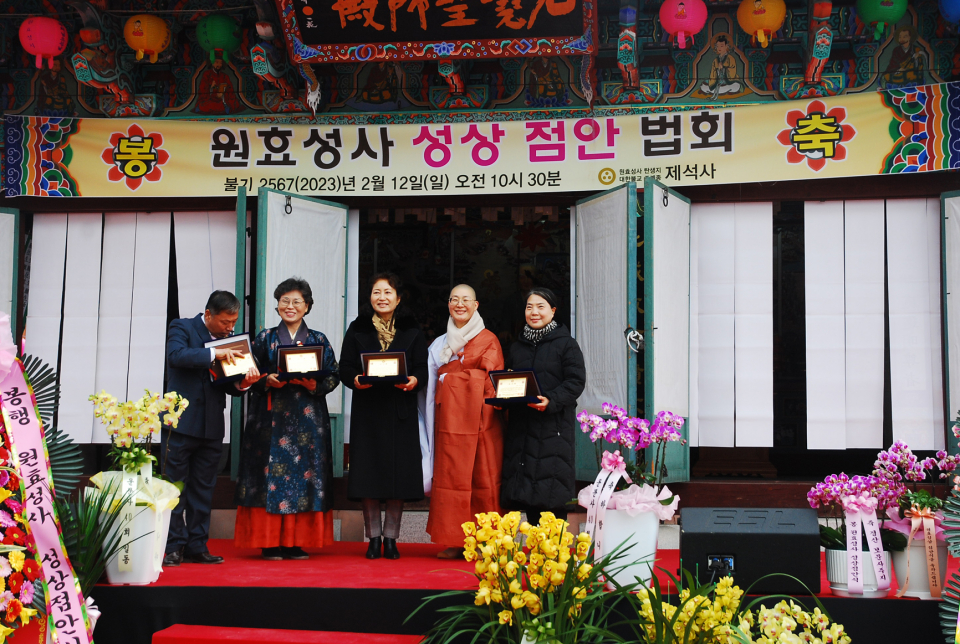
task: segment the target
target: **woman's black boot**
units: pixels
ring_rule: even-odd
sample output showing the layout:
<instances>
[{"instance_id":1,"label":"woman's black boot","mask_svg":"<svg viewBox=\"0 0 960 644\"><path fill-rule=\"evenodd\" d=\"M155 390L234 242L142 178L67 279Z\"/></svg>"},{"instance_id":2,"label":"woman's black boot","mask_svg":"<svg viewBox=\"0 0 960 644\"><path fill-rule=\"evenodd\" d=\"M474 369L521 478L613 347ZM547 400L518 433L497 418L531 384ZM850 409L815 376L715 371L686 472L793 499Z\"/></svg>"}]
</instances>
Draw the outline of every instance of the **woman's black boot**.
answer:
<instances>
[{"instance_id":1,"label":"woman's black boot","mask_svg":"<svg viewBox=\"0 0 960 644\"><path fill-rule=\"evenodd\" d=\"M383 537L383 557L389 559L394 560L399 559L400 555L397 547L397 543L396 539Z\"/></svg>"},{"instance_id":2,"label":"woman's black boot","mask_svg":"<svg viewBox=\"0 0 960 644\"><path fill-rule=\"evenodd\" d=\"M368 547L366 554L366 559L377 559L381 557L381 537L376 537L370 539Z\"/></svg>"}]
</instances>

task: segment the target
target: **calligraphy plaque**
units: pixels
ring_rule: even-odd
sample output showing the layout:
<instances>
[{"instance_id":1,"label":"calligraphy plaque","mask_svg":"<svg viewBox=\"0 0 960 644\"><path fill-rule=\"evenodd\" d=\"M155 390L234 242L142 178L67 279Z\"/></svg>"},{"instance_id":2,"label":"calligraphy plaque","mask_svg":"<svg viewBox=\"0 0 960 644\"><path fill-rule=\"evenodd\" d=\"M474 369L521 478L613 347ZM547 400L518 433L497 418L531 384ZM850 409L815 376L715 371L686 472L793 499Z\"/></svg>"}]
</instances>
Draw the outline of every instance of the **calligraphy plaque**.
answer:
<instances>
[{"instance_id":1,"label":"calligraphy plaque","mask_svg":"<svg viewBox=\"0 0 960 644\"><path fill-rule=\"evenodd\" d=\"M496 397L503 399L522 397L526 396L527 384L527 378L523 377L515 378L501 378L497 384Z\"/></svg>"},{"instance_id":2,"label":"calligraphy plaque","mask_svg":"<svg viewBox=\"0 0 960 644\"><path fill-rule=\"evenodd\" d=\"M283 28L293 63L317 63L414 60L446 58L504 58L594 54L597 49L592 24L596 0L441 0L437 3L426 0L275 0L283 23Z\"/></svg>"}]
</instances>

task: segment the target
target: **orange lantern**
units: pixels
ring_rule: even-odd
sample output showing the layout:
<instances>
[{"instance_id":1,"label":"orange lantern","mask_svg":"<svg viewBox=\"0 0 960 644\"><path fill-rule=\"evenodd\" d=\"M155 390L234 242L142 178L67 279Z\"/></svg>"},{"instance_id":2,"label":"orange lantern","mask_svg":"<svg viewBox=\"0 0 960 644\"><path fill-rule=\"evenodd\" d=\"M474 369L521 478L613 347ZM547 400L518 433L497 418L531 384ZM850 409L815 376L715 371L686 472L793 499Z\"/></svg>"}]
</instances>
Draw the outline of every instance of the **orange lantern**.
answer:
<instances>
[{"instance_id":1,"label":"orange lantern","mask_svg":"<svg viewBox=\"0 0 960 644\"><path fill-rule=\"evenodd\" d=\"M766 48L770 36L782 27L786 14L786 6L783 0L742 0L737 12L738 21L742 29L751 35L754 41L760 41L761 47Z\"/></svg>"},{"instance_id":2,"label":"orange lantern","mask_svg":"<svg viewBox=\"0 0 960 644\"><path fill-rule=\"evenodd\" d=\"M128 19L124 28L124 37L126 42L136 53L136 59L141 60L145 54L149 56L149 60L152 64L157 62L159 54L169 46L171 38L170 29L166 21L156 16L145 14L138 14Z\"/></svg>"}]
</instances>

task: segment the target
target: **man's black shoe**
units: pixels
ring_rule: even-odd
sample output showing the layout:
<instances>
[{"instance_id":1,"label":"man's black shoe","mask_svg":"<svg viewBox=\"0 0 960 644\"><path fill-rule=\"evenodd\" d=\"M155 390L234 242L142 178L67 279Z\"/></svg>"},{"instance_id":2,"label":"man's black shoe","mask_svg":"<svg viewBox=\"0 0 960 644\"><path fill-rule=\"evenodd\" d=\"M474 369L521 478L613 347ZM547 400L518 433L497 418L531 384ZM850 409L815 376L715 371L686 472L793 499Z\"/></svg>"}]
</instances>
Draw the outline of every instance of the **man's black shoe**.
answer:
<instances>
[{"instance_id":1,"label":"man's black shoe","mask_svg":"<svg viewBox=\"0 0 960 644\"><path fill-rule=\"evenodd\" d=\"M383 556L387 559L395 560L401 557L397 548L397 543L396 539L388 538L384 537L383 540Z\"/></svg>"},{"instance_id":2,"label":"man's black shoe","mask_svg":"<svg viewBox=\"0 0 960 644\"><path fill-rule=\"evenodd\" d=\"M299 547L281 547L282 559L299 560L305 560L309 559L309 554Z\"/></svg>"},{"instance_id":3,"label":"man's black shoe","mask_svg":"<svg viewBox=\"0 0 960 644\"><path fill-rule=\"evenodd\" d=\"M381 557L381 537L370 538L367 551L365 555L367 559L377 559Z\"/></svg>"},{"instance_id":4,"label":"man's black shoe","mask_svg":"<svg viewBox=\"0 0 960 644\"><path fill-rule=\"evenodd\" d=\"M187 554L183 554L183 562L188 563L215 564L223 563L224 559L223 557L211 555L208 551L203 553Z\"/></svg>"},{"instance_id":5,"label":"man's black shoe","mask_svg":"<svg viewBox=\"0 0 960 644\"><path fill-rule=\"evenodd\" d=\"M182 550L178 550L165 554L162 564L162 566L167 567L175 567L180 566L183 560L183 554Z\"/></svg>"}]
</instances>

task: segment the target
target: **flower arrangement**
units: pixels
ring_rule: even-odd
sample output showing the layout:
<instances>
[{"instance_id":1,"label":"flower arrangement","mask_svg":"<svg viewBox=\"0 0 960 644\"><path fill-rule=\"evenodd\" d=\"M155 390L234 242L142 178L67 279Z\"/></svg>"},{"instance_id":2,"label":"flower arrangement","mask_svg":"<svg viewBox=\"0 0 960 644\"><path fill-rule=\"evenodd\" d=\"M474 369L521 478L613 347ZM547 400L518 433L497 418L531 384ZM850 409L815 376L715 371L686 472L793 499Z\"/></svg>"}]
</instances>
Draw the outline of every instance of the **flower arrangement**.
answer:
<instances>
[{"instance_id":1,"label":"flower arrangement","mask_svg":"<svg viewBox=\"0 0 960 644\"><path fill-rule=\"evenodd\" d=\"M883 518L883 513L887 508L896 507L902 490L899 486L893 484L887 479L871 475L850 477L843 472L838 475L830 475L822 482L814 486L807 494L808 503L813 508L826 508L827 523L820 526L821 547L831 550L846 550L846 527L844 521L844 504L853 500L865 506L872 506ZM884 550L902 550L906 545L906 539L894 531L888 529L881 520L880 535ZM865 548L867 548L865 531L863 538Z\"/></svg>"},{"instance_id":2,"label":"flower arrangement","mask_svg":"<svg viewBox=\"0 0 960 644\"><path fill-rule=\"evenodd\" d=\"M450 616L440 620L427 634L425 642L450 642L466 630L474 631L484 642L549 642L558 643L601 642L607 637L606 627L612 600L629 592L633 586L619 588L606 593L601 575L611 569L618 554L612 553L598 562L593 561L590 536L584 533L576 536L567 530L568 523L548 512L542 513L537 527L520 521L520 512L512 512L502 516L494 512L476 515L478 521L464 523L464 555L467 561L475 563L474 573L478 583L477 591L470 593L472 604L439 609ZM463 595L464 591L453 591L428 598L424 605L435 599ZM526 546L520 545L524 536Z\"/></svg>"},{"instance_id":3,"label":"flower arrangement","mask_svg":"<svg viewBox=\"0 0 960 644\"><path fill-rule=\"evenodd\" d=\"M176 428L181 416L190 403L175 392L168 392L161 398L160 394L145 390L145 394L140 399L121 403L113 396L104 391L89 397L95 406L94 414L105 426L112 442L111 455L115 466L129 473L137 472L145 465L156 462L156 458L149 453L153 437L160 435L161 423Z\"/></svg>"},{"instance_id":4,"label":"flower arrangement","mask_svg":"<svg viewBox=\"0 0 960 644\"><path fill-rule=\"evenodd\" d=\"M762 604L770 598L755 598L747 606L742 605L742 599L747 592L734 585L732 577L723 577L717 584L682 589L677 598L677 605L671 604L662 593L655 578L654 588L640 588L636 596L640 605L639 612L643 641L653 644L707 642L719 644L849 644L852 639L845 633L843 625L834 623L819 600L814 597L816 605L812 612L793 600L783 600L768 609Z\"/></svg>"},{"instance_id":5,"label":"flower arrangement","mask_svg":"<svg viewBox=\"0 0 960 644\"><path fill-rule=\"evenodd\" d=\"M611 443L637 455L636 462L626 465L626 484L633 479L650 484L658 492L667 473L664 461L665 445L670 442L686 443L680 431L684 423L684 418L668 411L662 411L658 413L653 423L645 419L630 417L624 409L610 403L603 403L602 410L606 418L583 411L576 416L583 432L588 434L596 449L598 468L602 463L602 442ZM645 449L654 446L654 457L647 466Z\"/></svg>"},{"instance_id":6,"label":"flower arrangement","mask_svg":"<svg viewBox=\"0 0 960 644\"><path fill-rule=\"evenodd\" d=\"M5 426L0 417L0 533L2 537L0 541L0 644L16 629L29 623L39 612L33 606L35 598L43 601L43 592L34 585L42 576L40 564L36 557L36 545L27 523L21 515L23 508L21 500L20 480L13 468L11 456L7 448L9 442Z\"/></svg>"}]
</instances>

